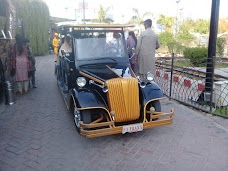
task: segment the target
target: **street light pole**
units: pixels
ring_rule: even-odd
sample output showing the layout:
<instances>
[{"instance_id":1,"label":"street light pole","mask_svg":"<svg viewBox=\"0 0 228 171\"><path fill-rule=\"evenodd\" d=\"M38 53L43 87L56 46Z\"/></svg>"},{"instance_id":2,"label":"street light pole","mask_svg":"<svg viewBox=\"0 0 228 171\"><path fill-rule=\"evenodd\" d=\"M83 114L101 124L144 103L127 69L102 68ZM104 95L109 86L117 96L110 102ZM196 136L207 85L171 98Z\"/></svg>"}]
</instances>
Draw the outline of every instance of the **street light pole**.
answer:
<instances>
[{"instance_id":1,"label":"street light pole","mask_svg":"<svg viewBox=\"0 0 228 171\"><path fill-rule=\"evenodd\" d=\"M182 21L182 14L183 8L180 9L180 13L179 17L180 15L179 21L179 25L181 25Z\"/></svg>"},{"instance_id":2,"label":"street light pole","mask_svg":"<svg viewBox=\"0 0 228 171\"><path fill-rule=\"evenodd\" d=\"M179 9L178 5L180 1L181 0L176 0L177 5L176 18L176 23L175 34L177 34L178 30L178 13Z\"/></svg>"},{"instance_id":3,"label":"street light pole","mask_svg":"<svg viewBox=\"0 0 228 171\"><path fill-rule=\"evenodd\" d=\"M85 1L83 0L83 20L85 24Z\"/></svg>"},{"instance_id":4,"label":"street light pole","mask_svg":"<svg viewBox=\"0 0 228 171\"><path fill-rule=\"evenodd\" d=\"M214 63L216 52L217 30L218 31L219 12L220 0L212 0L211 16L210 23L210 32L209 36L208 53L207 63L206 74L205 92L207 96L207 102L209 99L210 103L210 112L212 112L213 87L213 85L214 79L213 81L214 75Z\"/></svg>"}]
</instances>

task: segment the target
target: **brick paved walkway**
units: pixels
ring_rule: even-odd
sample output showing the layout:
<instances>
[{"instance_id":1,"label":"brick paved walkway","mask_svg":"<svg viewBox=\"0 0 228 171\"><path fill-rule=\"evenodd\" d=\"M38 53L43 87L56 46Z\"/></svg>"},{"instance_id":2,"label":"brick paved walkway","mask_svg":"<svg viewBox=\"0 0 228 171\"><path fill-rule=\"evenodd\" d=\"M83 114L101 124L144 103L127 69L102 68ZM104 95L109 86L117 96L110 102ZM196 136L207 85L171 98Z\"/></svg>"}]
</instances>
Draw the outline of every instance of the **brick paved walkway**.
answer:
<instances>
[{"instance_id":1,"label":"brick paved walkway","mask_svg":"<svg viewBox=\"0 0 228 171\"><path fill-rule=\"evenodd\" d=\"M37 57L37 89L32 89L30 93L26 95L17 96L17 103L9 107L2 113L0 113L0 171L9 171L13 170L24 171L38 170L43 171L58 171L95 170L121 170L178 171L187 170L205 171L214 170L218 171L227 170L228 166L228 134L227 129L216 123L210 118L198 112L192 110L182 105L167 100L162 102L163 108L166 111L173 107L175 108L175 122L170 126L156 128L133 134L108 136L94 139L87 139L78 135L73 122L73 117L67 110L57 86L53 72L54 56ZM228 125L228 120L222 120L223 125Z\"/></svg>"}]
</instances>

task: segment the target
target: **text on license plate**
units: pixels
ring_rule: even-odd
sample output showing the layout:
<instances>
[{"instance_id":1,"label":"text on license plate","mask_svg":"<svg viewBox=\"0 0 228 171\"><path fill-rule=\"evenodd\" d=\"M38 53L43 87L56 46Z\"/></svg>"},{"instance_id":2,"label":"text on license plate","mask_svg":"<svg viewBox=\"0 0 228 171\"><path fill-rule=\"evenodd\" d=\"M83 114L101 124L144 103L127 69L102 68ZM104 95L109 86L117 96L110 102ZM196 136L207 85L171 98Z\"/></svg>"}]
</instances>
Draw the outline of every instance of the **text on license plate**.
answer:
<instances>
[{"instance_id":1,"label":"text on license plate","mask_svg":"<svg viewBox=\"0 0 228 171\"><path fill-rule=\"evenodd\" d=\"M135 124L133 125L129 125L123 126L122 130L122 134L125 134L126 132L131 133L141 131L143 130L143 124Z\"/></svg>"}]
</instances>

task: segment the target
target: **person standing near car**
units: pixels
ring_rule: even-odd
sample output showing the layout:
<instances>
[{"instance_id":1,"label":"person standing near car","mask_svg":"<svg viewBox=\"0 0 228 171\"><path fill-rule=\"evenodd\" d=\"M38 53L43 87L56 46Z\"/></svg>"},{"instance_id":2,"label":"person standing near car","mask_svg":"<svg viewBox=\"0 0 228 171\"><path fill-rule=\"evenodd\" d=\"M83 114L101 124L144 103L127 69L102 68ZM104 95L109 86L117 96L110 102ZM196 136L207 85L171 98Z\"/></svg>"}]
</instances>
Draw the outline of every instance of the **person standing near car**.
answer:
<instances>
[{"instance_id":1,"label":"person standing near car","mask_svg":"<svg viewBox=\"0 0 228 171\"><path fill-rule=\"evenodd\" d=\"M55 55L56 53L55 62L57 62L58 58L59 43L58 33L53 34L55 35L55 36L52 41L52 43L54 50Z\"/></svg>"},{"instance_id":2,"label":"person standing near car","mask_svg":"<svg viewBox=\"0 0 228 171\"><path fill-rule=\"evenodd\" d=\"M155 74L156 67L155 66L155 50L159 48L160 46L158 39L158 37L155 32L151 29L152 25L152 20L150 19L148 19L144 21L144 23L145 31L142 32L138 39L136 49L136 54L138 65L138 69L139 75L141 80L146 80L146 74L149 72Z\"/></svg>"},{"instance_id":3,"label":"person standing near car","mask_svg":"<svg viewBox=\"0 0 228 171\"><path fill-rule=\"evenodd\" d=\"M130 31L128 35L128 38L126 42L128 51L128 55L130 59L130 62L132 69L137 76L137 65L135 55L133 52L133 49L135 49L137 44L137 39L134 32L132 31Z\"/></svg>"},{"instance_id":4,"label":"person standing near car","mask_svg":"<svg viewBox=\"0 0 228 171\"><path fill-rule=\"evenodd\" d=\"M32 49L30 45L30 41L28 39L24 39L24 43L27 50L28 55L29 59L30 60L32 65L30 75L31 73L31 80L33 88L37 88L35 81L35 73L36 69L35 64L36 63L35 58L32 53Z\"/></svg>"},{"instance_id":5,"label":"person standing near car","mask_svg":"<svg viewBox=\"0 0 228 171\"><path fill-rule=\"evenodd\" d=\"M32 65L30 60L29 59L26 47L25 47L23 38L22 36L17 34L15 38L16 38L16 43L12 46L10 47L9 56L9 66L10 74L15 80L17 84L17 90L19 94L22 94L24 88L24 92L27 93L29 92L29 82L31 74L31 69Z\"/></svg>"},{"instance_id":6,"label":"person standing near car","mask_svg":"<svg viewBox=\"0 0 228 171\"><path fill-rule=\"evenodd\" d=\"M59 58L58 65L59 71L60 69L59 75L61 82L62 86L64 84L64 80L63 78L65 74L65 68L63 67L64 65L64 61L62 51L63 50L67 53L71 53L72 51L72 46L71 35L69 34L68 33L65 37L64 42L59 49Z\"/></svg>"}]
</instances>

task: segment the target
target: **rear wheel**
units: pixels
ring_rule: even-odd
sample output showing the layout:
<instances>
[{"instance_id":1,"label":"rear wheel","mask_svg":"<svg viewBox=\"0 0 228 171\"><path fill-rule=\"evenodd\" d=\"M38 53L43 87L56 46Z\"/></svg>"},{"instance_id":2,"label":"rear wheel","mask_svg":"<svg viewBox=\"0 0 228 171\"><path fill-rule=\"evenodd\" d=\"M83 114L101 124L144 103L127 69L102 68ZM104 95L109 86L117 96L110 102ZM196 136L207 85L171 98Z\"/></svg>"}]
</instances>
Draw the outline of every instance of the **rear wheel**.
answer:
<instances>
[{"instance_id":1,"label":"rear wheel","mask_svg":"<svg viewBox=\"0 0 228 171\"><path fill-rule=\"evenodd\" d=\"M74 120L77 131L80 133L80 123L81 121L86 124L87 124L91 123L92 119L91 118L91 112L88 110L80 111L76 109L78 108L74 107Z\"/></svg>"},{"instance_id":2,"label":"rear wheel","mask_svg":"<svg viewBox=\"0 0 228 171\"><path fill-rule=\"evenodd\" d=\"M161 105L159 100L155 100L157 101L154 101L147 105L147 111L150 111L150 108L153 107L154 107L155 111L157 112L161 112ZM150 114L147 114L146 117L149 122L150 119ZM154 119L151 120L155 121L159 119L158 118Z\"/></svg>"}]
</instances>

